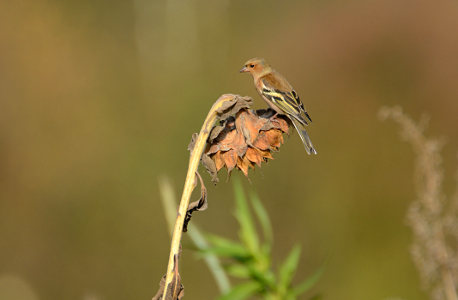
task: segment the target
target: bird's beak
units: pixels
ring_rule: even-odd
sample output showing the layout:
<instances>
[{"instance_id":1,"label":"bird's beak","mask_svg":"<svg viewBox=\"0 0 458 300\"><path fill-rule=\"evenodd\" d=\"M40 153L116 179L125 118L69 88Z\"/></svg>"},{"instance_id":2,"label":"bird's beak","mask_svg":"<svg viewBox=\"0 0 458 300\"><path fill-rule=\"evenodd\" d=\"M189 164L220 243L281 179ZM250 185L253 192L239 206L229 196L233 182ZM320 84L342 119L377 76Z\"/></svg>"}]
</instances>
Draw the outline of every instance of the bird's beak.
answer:
<instances>
[{"instance_id":1,"label":"bird's beak","mask_svg":"<svg viewBox=\"0 0 458 300\"><path fill-rule=\"evenodd\" d=\"M248 69L245 65L239 72L241 73L248 72L250 71Z\"/></svg>"}]
</instances>

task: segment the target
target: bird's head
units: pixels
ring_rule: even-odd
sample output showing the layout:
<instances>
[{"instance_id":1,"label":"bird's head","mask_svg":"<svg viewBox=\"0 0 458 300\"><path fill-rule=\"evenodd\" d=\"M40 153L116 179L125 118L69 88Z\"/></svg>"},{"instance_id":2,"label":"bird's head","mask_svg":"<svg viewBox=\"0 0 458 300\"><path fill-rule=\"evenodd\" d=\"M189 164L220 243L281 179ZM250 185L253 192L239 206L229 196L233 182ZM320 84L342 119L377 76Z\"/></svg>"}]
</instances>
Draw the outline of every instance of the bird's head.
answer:
<instances>
[{"instance_id":1,"label":"bird's head","mask_svg":"<svg viewBox=\"0 0 458 300\"><path fill-rule=\"evenodd\" d=\"M248 72L251 73L254 77L258 76L262 76L262 75L271 71L270 66L266 63L264 59L260 58L252 58L245 63L243 67L240 71L240 73Z\"/></svg>"}]
</instances>

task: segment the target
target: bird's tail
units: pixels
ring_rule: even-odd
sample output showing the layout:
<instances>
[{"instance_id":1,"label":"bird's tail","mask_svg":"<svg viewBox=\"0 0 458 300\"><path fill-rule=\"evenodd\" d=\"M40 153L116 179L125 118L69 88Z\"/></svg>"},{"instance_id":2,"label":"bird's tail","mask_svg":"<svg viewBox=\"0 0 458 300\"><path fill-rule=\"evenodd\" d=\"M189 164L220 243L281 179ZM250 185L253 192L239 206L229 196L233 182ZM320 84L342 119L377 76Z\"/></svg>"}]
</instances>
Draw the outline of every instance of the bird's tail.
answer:
<instances>
[{"instance_id":1,"label":"bird's tail","mask_svg":"<svg viewBox=\"0 0 458 300\"><path fill-rule=\"evenodd\" d=\"M303 143L308 154L317 154L317 152L313 146L313 145L306 131L305 126L305 125L301 123L297 120L293 118L291 118L291 120L299 135Z\"/></svg>"}]
</instances>

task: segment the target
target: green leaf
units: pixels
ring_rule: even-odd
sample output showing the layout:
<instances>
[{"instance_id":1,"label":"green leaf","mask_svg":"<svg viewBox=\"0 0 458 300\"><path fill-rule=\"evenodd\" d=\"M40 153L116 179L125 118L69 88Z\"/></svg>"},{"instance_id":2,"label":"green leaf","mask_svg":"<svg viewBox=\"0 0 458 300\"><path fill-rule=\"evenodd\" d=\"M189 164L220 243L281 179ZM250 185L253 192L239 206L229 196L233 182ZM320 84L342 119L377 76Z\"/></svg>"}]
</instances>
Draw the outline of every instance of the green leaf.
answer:
<instances>
[{"instance_id":1,"label":"green leaf","mask_svg":"<svg viewBox=\"0 0 458 300\"><path fill-rule=\"evenodd\" d=\"M287 291L290 285L298 265L301 250L299 245L295 245L297 246L294 246L290 253L281 266L279 270L279 290L284 292Z\"/></svg>"},{"instance_id":2,"label":"green leaf","mask_svg":"<svg viewBox=\"0 0 458 300\"><path fill-rule=\"evenodd\" d=\"M220 247L242 247L243 249L243 245L238 242L215 235L211 234L207 234L206 237L207 239L212 245Z\"/></svg>"},{"instance_id":3,"label":"green leaf","mask_svg":"<svg viewBox=\"0 0 458 300\"><path fill-rule=\"evenodd\" d=\"M245 262L241 264L230 264L225 267L227 273L235 277L245 279L249 278L253 281L258 282L261 286L270 288L274 289L276 284L275 279L275 275L269 270L259 270L256 263L253 261L249 262Z\"/></svg>"},{"instance_id":4,"label":"green leaf","mask_svg":"<svg viewBox=\"0 0 458 300\"><path fill-rule=\"evenodd\" d=\"M250 275L252 279L262 284L263 287L268 287L272 289L274 289L276 284L275 280L275 276L272 271L268 270L262 271L258 269L255 267L250 267L251 274Z\"/></svg>"},{"instance_id":5,"label":"green leaf","mask_svg":"<svg viewBox=\"0 0 458 300\"><path fill-rule=\"evenodd\" d=\"M324 264L311 276L306 279L301 283L293 288L293 294L296 296L300 295L309 290L316 284L321 277L324 272L325 268ZM320 295L316 295L311 299L318 299L322 296Z\"/></svg>"},{"instance_id":6,"label":"green leaf","mask_svg":"<svg viewBox=\"0 0 458 300\"><path fill-rule=\"evenodd\" d=\"M273 237L272 228L268 214L265 208L262 204L257 194L253 193L251 193L251 197L250 198L256 215L263 230L263 233L267 244L269 245L269 249L271 248L273 241Z\"/></svg>"},{"instance_id":7,"label":"green leaf","mask_svg":"<svg viewBox=\"0 0 458 300\"><path fill-rule=\"evenodd\" d=\"M227 273L234 277L239 278L245 279L250 278L251 273L250 269L245 265L247 264L231 264L227 266L226 265L225 269Z\"/></svg>"},{"instance_id":8,"label":"green leaf","mask_svg":"<svg viewBox=\"0 0 458 300\"><path fill-rule=\"evenodd\" d=\"M210 247L205 249L200 250L201 255L202 253L202 259L206 254L211 254L215 255L219 257L225 257L234 259L241 262L246 261L250 259L251 255L243 250L234 248L229 249L229 248L214 247Z\"/></svg>"},{"instance_id":9,"label":"green leaf","mask_svg":"<svg viewBox=\"0 0 458 300\"><path fill-rule=\"evenodd\" d=\"M241 183L239 179L235 179L234 182L235 197L236 203L236 208L235 215L240 225L240 239L246 246L254 255L258 254L259 249L257 233L249 209L248 205Z\"/></svg>"},{"instance_id":10,"label":"green leaf","mask_svg":"<svg viewBox=\"0 0 458 300\"><path fill-rule=\"evenodd\" d=\"M259 284L255 282L250 282L242 284L241 284L233 288L226 294L218 298L218 300L242 300L252 296L253 295L261 288Z\"/></svg>"},{"instance_id":11,"label":"green leaf","mask_svg":"<svg viewBox=\"0 0 458 300\"><path fill-rule=\"evenodd\" d=\"M237 242L217 236L213 235L208 235L207 238L209 242L210 242L212 246L201 250L201 252L206 253L212 253L220 256L229 257L240 260L245 260L251 257L251 255L247 249L244 246Z\"/></svg>"}]
</instances>

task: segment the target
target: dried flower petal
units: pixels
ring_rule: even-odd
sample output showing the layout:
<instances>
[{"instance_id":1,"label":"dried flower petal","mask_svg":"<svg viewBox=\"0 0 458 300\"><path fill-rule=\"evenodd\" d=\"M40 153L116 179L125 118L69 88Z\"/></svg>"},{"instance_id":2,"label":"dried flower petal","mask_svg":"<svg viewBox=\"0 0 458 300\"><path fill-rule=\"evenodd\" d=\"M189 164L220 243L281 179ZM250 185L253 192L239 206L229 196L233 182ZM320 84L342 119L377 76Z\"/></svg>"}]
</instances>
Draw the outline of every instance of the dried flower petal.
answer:
<instances>
[{"instance_id":1,"label":"dried flower petal","mask_svg":"<svg viewBox=\"0 0 458 300\"><path fill-rule=\"evenodd\" d=\"M253 148L251 148L251 147L247 149L246 156L250 161L254 163L260 167L263 160L263 156L259 149Z\"/></svg>"},{"instance_id":2,"label":"dried flower petal","mask_svg":"<svg viewBox=\"0 0 458 300\"><path fill-rule=\"evenodd\" d=\"M219 150L213 157L213 159L215 163L216 167L217 172L218 171L223 167L225 163L223 159L222 158L221 152Z\"/></svg>"},{"instance_id":3,"label":"dried flower petal","mask_svg":"<svg viewBox=\"0 0 458 300\"><path fill-rule=\"evenodd\" d=\"M227 151L222 154L223 158L223 160L229 172L236 166L237 161L238 157L236 151L234 150L230 150L228 151Z\"/></svg>"}]
</instances>

